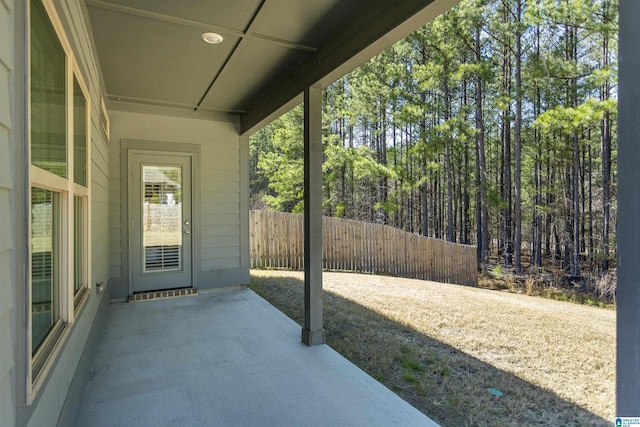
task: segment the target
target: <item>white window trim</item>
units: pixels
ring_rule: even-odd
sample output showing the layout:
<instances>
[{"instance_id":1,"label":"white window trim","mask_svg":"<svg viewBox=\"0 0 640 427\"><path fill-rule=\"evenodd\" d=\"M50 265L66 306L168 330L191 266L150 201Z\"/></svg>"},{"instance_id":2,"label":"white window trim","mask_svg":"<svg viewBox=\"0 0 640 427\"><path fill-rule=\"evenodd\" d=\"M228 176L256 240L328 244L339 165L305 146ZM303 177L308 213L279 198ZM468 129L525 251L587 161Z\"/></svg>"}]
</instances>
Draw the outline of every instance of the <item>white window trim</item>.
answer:
<instances>
[{"instance_id":1,"label":"white window trim","mask_svg":"<svg viewBox=\"0 0 640 427\"><path fill-rule=\"evenodd\" d=\"M91 279L91 181L92 177L91 136L91 100L87 86L75 58L52 0L41 0L65 54L66 77L65 88L67 119L66 131L67 177L63 178L31 164L31 79L27 78L27 116L28 154L27 158L29 183L27 192L28 210L31 210L31 187L40 188L58 193L60 209L58 248L61 255L57 272L59 284L60 316L40 346L36 354L32 354L32 309L31 244L28 252L29 272L26 287L26 386L26 404L30 406L50 371L54 361L64 345L74 322L88 299ZM87 187L74 183L74 119L74 78L78 82L86 102L86 177ZM76 304L73 279L74 263L74 195L82 198L86 213L83 218L84 238L86 249L83 261L84 282L86 287ZM31 17L30 2L27 1L27 59L29 74L31 67ZM28 221L26 237L30 243L31 235L31 221ZM35 379L33 369L36 361L41 367Z\"/></svg>"},{"instance_id":2,"label":"white window trim","mask_svg":"<svg viewBox=\"0 0 640 427\"><path fill-rule=\"evenodd\" d=\"M86 140L86 187L75 183L74 177L69 177L69 183L71 187L70 207L72 214L74 211L74 197L78 196L82 198L86 214L83 220L83 233L85 244L85 255L83 259L83 266L85 289L81 296L81 299L76 305L74 289L74 284L70 283L71 289L69 293L69 306L72 313L71 318L73 322L83 306L88 299L91 279L91 199L92 159L91 154L92 150L91 133L91 100L87 86L85 83L79 68L73 56L71 56L73 69L70 82L71 88L71 103L70 107L73 111L73 82L75 78L84 96L86 105L85 118ZM68 149L71 153L68 162L74 161L74 148L73 121L77 119L72 116L71 125L71 129L68 139ZM69 264L69 271L74 271L74 263L73 246L68 254ZM73 228L73 221L68 225ZM71 239L73 244L75 244L75 239ZM72 220L75 215L71 214Z\"/></svg>"}]
</instances>

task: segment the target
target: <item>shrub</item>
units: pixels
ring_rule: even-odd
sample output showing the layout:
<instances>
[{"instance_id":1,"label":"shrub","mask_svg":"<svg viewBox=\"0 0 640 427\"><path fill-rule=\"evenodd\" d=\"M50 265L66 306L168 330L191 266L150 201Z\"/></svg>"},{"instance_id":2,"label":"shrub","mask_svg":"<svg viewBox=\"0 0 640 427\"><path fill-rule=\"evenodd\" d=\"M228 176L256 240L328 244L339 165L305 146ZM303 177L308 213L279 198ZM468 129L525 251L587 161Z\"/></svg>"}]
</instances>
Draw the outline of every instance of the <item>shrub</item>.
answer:
<instances>
[{"instance_id":1,"label":"shrub","mask_svg":"<svg viewBox=\"0 0 640 427\"><path fill-rule=\"evenodd\" d=\"M607 271L607 272L598 278L595 282L594 287L594 293L602 299L609 299L615 302L616 296L617 279L615 274L611 271Z\"/></svg>"}]
</instances>

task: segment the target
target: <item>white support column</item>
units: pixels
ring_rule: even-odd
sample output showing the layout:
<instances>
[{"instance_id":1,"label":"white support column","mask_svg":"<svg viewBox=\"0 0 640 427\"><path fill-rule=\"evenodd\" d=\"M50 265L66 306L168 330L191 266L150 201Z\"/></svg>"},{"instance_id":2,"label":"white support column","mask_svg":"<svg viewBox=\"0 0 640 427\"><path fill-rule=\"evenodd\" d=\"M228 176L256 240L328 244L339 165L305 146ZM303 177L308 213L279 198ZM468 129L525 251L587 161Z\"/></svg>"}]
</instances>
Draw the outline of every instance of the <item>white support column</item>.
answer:
<instances>
[{"instance_id":1,"label":"white support column","mask_svg":"<svg viewBox=\"0 0 640 427\"><path fill-rule=\"evenodd\" d=\"M325 334L323 323L322 256L322 159L323 155L322 138L322 90L318 87L309 87L304 94L304 246L305 290L304 301L305 307L304 326L302 332L302 342L309 346L325 343Z\"/></svg>"},{"instance_id":2,"label":"white support column","mask_svg":"<svg viewBox=\"0 0 640 427\"><path fill-rule=\"evenodd\" d=\"M640 176L640 87L640 81L637 74L640 69L640 33L636 24L640 21L640 3L636 0L621 0L619 6L619 114L618 137L618 216L617 243L618 258L617 271L617 383L616 391L617 402L616 417L640 417L640 262Z\"/></svg>"}]
</instances>

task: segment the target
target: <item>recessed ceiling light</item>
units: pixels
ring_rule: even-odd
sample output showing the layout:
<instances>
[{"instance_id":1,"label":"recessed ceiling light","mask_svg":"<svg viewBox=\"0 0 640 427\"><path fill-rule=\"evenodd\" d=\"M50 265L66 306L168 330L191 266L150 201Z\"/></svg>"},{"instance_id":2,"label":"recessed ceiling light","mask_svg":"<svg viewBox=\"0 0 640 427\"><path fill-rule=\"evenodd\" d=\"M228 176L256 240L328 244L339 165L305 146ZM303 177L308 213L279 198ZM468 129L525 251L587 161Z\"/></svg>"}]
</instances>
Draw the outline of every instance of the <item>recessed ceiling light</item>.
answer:
<instances>
[{"instance_id":1,"label":"recessed ceiling light","mask_svg":"<svg viewBox=\"0 0 640 427\"><path fill-rule=\"evenodd\" d=\"M212 44L218 44L222 42L223 40L223 36L219 34L211 32L206 32L201 35L202 40L207 43Z\"/></svg>"}]
</instances>

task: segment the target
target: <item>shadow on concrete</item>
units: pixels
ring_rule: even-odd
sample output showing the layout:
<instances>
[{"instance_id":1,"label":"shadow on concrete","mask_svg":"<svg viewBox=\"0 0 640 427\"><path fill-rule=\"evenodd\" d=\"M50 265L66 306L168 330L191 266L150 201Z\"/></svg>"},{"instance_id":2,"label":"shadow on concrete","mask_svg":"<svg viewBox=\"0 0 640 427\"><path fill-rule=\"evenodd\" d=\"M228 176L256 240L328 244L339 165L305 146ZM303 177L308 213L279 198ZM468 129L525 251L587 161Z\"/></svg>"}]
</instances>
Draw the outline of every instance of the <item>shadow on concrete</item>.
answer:
<instances>
[{"instance_id":1,"label":"shadow on concrete","mask_svg":"<svg viewBox=\"0 0 640 427\"><path fill-rule=\"evenodd\" d=\"M442 426L611 426L614 424L577 405L562 398L552 391L539 387L407 326L396 322L357 303L325 290L324 303L325 326L328 344L348 359ZM284 274L280 276L258 277L252 275L250 287L260 295L299 324L304 323L303 281ZM492 394L488 388L500 389L505 395L499 397Z\"/></svg>"}]
</instances>

